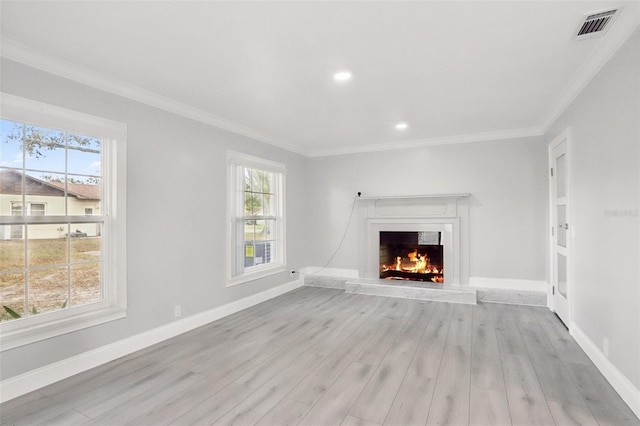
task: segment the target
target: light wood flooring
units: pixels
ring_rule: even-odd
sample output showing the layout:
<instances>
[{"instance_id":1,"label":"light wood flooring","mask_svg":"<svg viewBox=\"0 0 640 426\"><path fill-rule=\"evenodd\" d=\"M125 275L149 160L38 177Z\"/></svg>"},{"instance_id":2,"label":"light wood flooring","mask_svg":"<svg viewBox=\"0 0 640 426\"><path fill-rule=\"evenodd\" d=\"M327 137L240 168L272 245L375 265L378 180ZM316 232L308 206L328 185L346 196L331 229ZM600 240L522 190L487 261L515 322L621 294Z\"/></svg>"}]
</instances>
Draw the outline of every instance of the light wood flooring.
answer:
<instances>
[{"instance_id":1,"label":"light wood flooring","mask_svg":"<svg viewBox=\"0 0 640 426\"><path fill-rule=\"evenodd\" d=\"M493 304L464 305L347 294L340 290L304 287L162 343L7 402L0 406L1 424L14 425L169 425L412 425L640 425L638 420L583 352L556 317L546 308Z\"/></svg>"}]
</instances>

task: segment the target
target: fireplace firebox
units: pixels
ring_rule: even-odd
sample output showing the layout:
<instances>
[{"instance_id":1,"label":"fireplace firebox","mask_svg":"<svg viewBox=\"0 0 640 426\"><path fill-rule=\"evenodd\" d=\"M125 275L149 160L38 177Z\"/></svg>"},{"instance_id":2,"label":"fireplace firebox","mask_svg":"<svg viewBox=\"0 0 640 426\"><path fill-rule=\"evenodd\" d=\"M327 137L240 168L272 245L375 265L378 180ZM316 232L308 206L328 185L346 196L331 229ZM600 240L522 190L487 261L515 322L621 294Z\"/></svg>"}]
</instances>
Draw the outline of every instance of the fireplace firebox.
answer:
<instances>
[{"instance_id":1,"label":"fireplace firebox","mask_svg":"<svg viewBox=\"0 0 640 426\"><path fill-rule=\"evenodd\" d=\"M444 258L441 232L422 231L416 232L394 232L380 231L380 279L387 279L421 281L426 281L434 283L444 283Z\"/></svg>"}]
</instances>

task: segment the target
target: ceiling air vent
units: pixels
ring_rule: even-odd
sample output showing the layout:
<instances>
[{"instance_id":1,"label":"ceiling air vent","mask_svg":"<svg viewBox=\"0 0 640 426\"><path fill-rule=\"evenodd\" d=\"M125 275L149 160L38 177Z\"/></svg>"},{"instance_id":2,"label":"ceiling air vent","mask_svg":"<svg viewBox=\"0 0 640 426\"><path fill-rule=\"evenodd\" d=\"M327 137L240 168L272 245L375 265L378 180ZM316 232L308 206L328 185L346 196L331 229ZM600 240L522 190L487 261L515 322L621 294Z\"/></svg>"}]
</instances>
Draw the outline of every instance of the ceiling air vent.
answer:
<instances>
[{"instance_id":1,"label":"ceiling air vent","mask_svg":"<svg viewBox=\"0 0 640 426\"><path fill-rule=\"evenodd\" d=\"M602 12L588 15L577 33L577 37L583 36L604 31L611 22L614 16L618 9L613 9L606 11Z\"/></svg>"}]
</instances>

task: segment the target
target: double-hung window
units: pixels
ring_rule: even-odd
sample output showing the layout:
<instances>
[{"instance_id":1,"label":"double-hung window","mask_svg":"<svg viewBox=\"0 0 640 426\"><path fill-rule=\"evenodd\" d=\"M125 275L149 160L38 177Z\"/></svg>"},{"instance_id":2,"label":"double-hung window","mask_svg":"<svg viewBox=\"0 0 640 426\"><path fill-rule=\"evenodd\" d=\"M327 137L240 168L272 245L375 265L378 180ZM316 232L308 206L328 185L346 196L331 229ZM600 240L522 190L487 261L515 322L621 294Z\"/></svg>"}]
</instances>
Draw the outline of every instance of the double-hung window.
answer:
<instances>
[{"instance_id":1,"label":"double-hung window","mask_svg":"<svg viewBox=\"0 0 640 426\"><path fill-rule=\"evenodd\" d=\"M230 254L228 283L231 285L279 272L285 271L284 195L285 168L282 164L235 152L228 152L230 191L229 207L230 225L229 238Z\"/></svg>"},{"instance_id":2,"label":"double-hung window","mask_svg":"<svg viewBox=\"0 0 640 426\"><path fill-rule=\"evenodd\" d=\"M0 114L0 333L4 350L123 317L126 306L125 217L126 128L123 124L6 94L1 94L2 106Z\"/></svg>"}]
</instances>

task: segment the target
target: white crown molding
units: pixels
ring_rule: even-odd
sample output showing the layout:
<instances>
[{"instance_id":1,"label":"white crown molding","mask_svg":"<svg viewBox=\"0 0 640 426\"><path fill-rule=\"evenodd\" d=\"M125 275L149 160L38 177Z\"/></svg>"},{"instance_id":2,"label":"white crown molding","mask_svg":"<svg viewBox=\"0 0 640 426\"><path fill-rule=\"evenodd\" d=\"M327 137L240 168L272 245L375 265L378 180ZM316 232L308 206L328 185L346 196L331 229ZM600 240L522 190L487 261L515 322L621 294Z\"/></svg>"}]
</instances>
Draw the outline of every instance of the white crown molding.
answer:
<instances>
[{"instance_id":1,"label":"white crown molding","mask_svg":"<svg viewBox=\"0 0 640 426\"><path fill-rule=\"evenodd\" d=\"M567 109L585 87L632 34L640 24L637 20L628 30L619 32L609 31L595 51L570 81L553 104L539 126L526 128L501 130L481 133L466 134L357 146L313 150L309 151L291 143L262 133L256 130L160 95L82 67L3 37L0 41L1 45L0 56L19 63L93 87L169 112L265 143L294 153L313 158L424 147L520 138L545 135L556 121Z\"/></svg>"},{"instance_id":2,"label":"white crown molding","mask_svg":"<svg viewBox=\"0 0 640 426\"><path fill-rule=\"evenodd\" d=\"M601 43L585 63L570 80L568 85L564 89L549 110L549 112L539 126L546 134L553 125L561 116L573 102L587 85L599 72L604 66L632 35L636 29L640 26L640 21L637 21L626 31L619 32L609 31L606 35L600 42Z\"/></svg>"},{"instance_id":3,"label":"white crown molding","mask_svg":"<svg viewBox=\"0 0 640 426\"><path fill-rule=\"evenodd\" d=\"M542 136L545 132L541 129L536 127L530 128L514 129L471 134L467 134L412 140L392 142L371 145L357 146L312 151L308 153L308 157L321 157L373 152L386 151L434 146L439 145L448 145L477 142L481 142L538 136Z\"/></svg>"},{"instance_id":4,"label":"white crown molding","mask_svg":"<svg viewBox=\"0 0 640 426\"><path fill-rule=\"evenodd\" d=\"M0 40L0 56L13 61L92 87L184 117L262 142L266 143L291 152L305 156L309 154L299 147L288 142L262 133L258 131L158 94L146 90L61 59L3 37Z\"/></svg>"}]
</instances>

